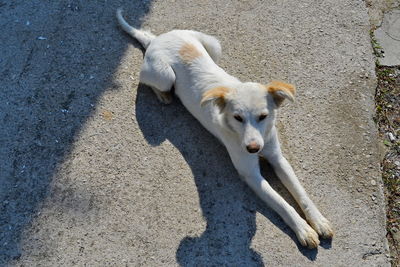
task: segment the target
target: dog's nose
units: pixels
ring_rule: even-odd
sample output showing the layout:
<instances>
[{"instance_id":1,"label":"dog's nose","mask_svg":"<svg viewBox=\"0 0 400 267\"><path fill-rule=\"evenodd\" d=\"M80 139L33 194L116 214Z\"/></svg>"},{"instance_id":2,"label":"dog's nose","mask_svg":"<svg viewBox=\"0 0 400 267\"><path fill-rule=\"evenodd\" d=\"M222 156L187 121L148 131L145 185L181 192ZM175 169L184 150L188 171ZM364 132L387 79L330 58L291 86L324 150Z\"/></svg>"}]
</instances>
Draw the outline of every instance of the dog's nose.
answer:
<instances>
[{"instance_id":1,"label":"dog's nose","mask_svg":"<svg viewBox=\"0 0 400 267\"><path fill-rule=\"evenodd\" d=\"M257 153L260 149L260 145L259 145L255 142L251 142L250 144L246 146L246 150L247 148L248 152L253 153Z\"/></svg>"}]
</instances>

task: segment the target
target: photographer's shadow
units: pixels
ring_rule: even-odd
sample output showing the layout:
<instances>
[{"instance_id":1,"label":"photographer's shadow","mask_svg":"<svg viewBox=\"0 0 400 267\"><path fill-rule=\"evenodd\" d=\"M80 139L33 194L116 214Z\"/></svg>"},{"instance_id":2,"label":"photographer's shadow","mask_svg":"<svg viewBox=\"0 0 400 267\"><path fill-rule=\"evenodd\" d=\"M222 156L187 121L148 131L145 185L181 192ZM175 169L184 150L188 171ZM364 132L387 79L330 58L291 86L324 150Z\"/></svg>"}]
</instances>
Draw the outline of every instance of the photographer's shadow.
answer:
<instances>
[{"instance_id":1,"label":"photographer's shadow","mask_svg":"<svg viewBox=\"0 0 400 267\"><path fill-rule=\"evenodd\" d=\"M256 212L260 212L284 233L288 235L297 245L301 253L311 260L316 259L317 249L312 250L304 249L299 244L294 234L277 214L270 209L241 181L237 172L234 168L224 146L196 121L176 98L171 105L164 105L158 102L151 89L144 85L140 84L137 91L136 106L136 115L139 126L147 142L153 146L157 146L166 140L173 144L185 158L192 171L199 196L200 206L207 225L205 230L200 237L188 236L182 240L176 253L177 262L182 266L190 266L194 265L205 266L229 265L242 266L263 266L265 261L258 252L251 248L251 241L256 231ZM272 177L269 181L292 205L294 202L276 179ZM267 166L268 170L263 169L263 175L274 176L272 170Z\"/></svg>"}]
</instances>

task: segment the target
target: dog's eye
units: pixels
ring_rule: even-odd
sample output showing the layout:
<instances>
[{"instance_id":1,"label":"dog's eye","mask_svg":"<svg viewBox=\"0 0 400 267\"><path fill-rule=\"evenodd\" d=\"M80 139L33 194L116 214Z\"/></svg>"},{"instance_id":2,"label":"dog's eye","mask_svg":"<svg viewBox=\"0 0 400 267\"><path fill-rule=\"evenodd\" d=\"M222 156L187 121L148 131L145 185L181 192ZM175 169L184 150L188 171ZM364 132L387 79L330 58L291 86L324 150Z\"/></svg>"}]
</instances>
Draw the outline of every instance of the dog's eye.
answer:
<instances>
[{"instance_id":1,"label":"dog's eye","mask_svg":"<svg viewBox=\"0 0 400 267\"><path fill-rule=\"evenodd\" d=\"M261 114L259 117L259 121L260 121L264 120L267 116L267 114Z\"/></svg>"},{"instance_id":2,"label":"dog's eye","mask_svg":"<svg viewBox=\"0 0 400 267\"><path fill-rule=\"evenodd\" d=\"M234 115L234 117L237 121L242 122L243 122L243 118L239 115Z\"/></svg>"}]
</instances>

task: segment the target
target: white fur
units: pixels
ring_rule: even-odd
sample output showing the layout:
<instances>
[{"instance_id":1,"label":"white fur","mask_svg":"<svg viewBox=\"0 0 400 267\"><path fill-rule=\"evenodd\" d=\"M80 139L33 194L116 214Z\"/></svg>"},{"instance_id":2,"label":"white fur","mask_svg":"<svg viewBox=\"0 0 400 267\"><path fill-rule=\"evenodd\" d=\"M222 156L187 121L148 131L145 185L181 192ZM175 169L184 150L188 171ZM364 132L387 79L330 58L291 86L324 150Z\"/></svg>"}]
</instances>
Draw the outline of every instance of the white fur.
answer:
<instances>
[{"instance_id":1,"label":"white fur","mask_svg":"<svg viewBox=\"0 0 400 267\"><path fill-rule=\"evenodd\" d=\"M119 10L117 17L123 28L127 31L147 48L140 74L140 81L151 87L161 101L168 103L172 100L168 95L173 85L176 93L184 105L201 124L224 144L236 169L244 180L254 191L258 196L280 215L296 234L301 244L313 248L319 244L318 234L323 237L332 237L333 231L328 220L322 216L301 185L288 161L282 155L275 125L276 116L279 105L274 99L273 95L261 84L248 82L244 83L227 73L215 63L220 58L221 52L220 44L214 37L198 32L186 30L175 30L158 36L154 38L143 38L144 33L128 25L122 17ZM277 193L270 186L260 173L259 156L263 156L270 162L278 176L299 204L304 213L309 224ZM184 60L180 52L185 44L190 44L195 51L201 55L191 60ZM223 97L212 97L208 99L203 99L205 93L216 87L223 87L231 90ZM293 100L293 95L283 91L276 91L276 96ZM248 146L256 147L257 153L249 153ZM260 114L268 114L265 119L259 121ZM234 115L242 117L242 122L235 119Z\"/></svg>"},{"instance_id":2,"label":"white fur","mask_svg":"<svg viewBox=\"0 0 400 267\"><path fill-rule=\"evenodd\" d=\"M134 38L138 40L143 46L146 49L150 43L155 37L156 36L151 33L146 31L140 30L138 30L131 26L123 19L122 14L122 9L118 9L117 12L117 18L119 22L119 23L124 30Z\"/></svg>"}]
</instances>

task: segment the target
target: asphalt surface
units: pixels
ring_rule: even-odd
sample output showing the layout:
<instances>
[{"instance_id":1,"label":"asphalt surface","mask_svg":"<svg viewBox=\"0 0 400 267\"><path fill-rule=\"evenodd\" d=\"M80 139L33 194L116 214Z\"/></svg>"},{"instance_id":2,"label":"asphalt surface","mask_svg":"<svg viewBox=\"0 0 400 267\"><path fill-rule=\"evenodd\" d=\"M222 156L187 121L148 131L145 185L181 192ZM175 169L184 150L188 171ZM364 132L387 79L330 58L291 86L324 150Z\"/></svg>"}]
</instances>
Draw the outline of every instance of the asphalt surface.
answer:
<instances>
[{"instance_id":1,"label":"asphalt surface","mask_svg":"<svg viewBox=\"0 0 400 267\"><path fill-rule=\"evenodd\" d=\"M388 266L384 204L381 187L376 127L373 121L375 78L367 11L363 1L340 0L226 1L77 1L0 1L0 251L0 265L23 266L169 266L174 265L195 266ZM144 54L138 44L118 28L114 14L117 7L123 7L128 21L138 27L143 26L158 34L174 29L193 29L214 35L222 42L223 54L220 65L243 81L267 82L275 78L297 84L297 101L282 108L278 126L284 151L306 189L321 211L333 224L336 234L332 241L323 241L318 249L310 250L300 246L293 232L241 182L224 149L176 100L170 105L161 105L148 87L138 85L138 75ZM289 202L293 201L265 163L264 175Z\"/></svg>"}]
</instances>

